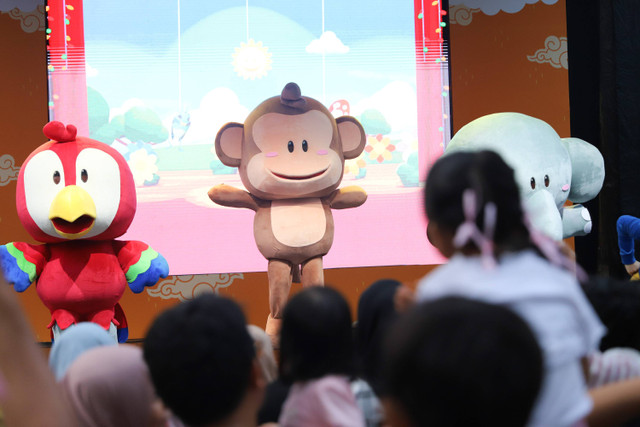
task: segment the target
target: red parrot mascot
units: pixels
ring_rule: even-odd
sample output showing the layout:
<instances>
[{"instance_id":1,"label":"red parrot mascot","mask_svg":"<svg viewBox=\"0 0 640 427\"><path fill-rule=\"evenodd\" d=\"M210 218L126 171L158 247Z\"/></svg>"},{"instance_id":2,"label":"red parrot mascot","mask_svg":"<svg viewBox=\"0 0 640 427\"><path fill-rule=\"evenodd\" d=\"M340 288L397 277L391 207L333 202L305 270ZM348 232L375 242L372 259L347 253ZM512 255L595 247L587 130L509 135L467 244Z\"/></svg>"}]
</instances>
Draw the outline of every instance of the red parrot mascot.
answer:
<instances>
[{"instance_id":1,"label":"red parrot mascot","mask_svg":"<svg viewBox=\"0 0 640 427\"><path fill-rule=\"evenodd\" d=\"M35 245L22 242L13 242L0 246L0 263L6 278L18 292L24 291L35 281L37 294L51 313L50 327L54 338L61 332L77 322L86 321L95 322L107 330L120 342L126 341L128 332L125 315L118 303L127 285L135 293L142 292L145 286L153 286L159 279L168 275L169 268L165 259L144 242L113 240L124 234L133 220L136 209L136 192L132 174L123 156L106 144L83 137L76 137L76 127L53 121L44 126L43 132L50 140L31 153L22 166L18 177L16 200L18 215L23 225L32 237L43 244Z\"/></svg>"}]
</instances>

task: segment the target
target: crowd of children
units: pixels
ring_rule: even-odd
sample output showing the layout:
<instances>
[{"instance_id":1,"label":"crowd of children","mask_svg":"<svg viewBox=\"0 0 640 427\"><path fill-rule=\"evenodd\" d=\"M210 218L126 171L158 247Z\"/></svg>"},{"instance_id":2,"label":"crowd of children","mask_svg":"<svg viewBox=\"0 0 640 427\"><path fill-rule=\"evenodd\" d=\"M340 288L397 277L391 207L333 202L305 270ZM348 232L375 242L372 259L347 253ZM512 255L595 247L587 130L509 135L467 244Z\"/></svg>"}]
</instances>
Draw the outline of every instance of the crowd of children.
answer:
<instances>
[{"instance_id":1,"label":"crowd of children","mask_svg":"<svg viewBox=\"0 0 640 427\"><path fill-rule=\"evenodd\" d=\"M0 285L0 402L7 426L339 426L594 426L630 425L640 414L640 329L637 325L640 294L634 283L595 279L579 283L575 263L560 246L531 229L522 208L512 169L494 152L453 153L438 160L430 170L425 187L425 211L429 221L427 237L450 260L420 281L415 293L395 280L379 280L362 293L354 323L346 300L330 286L305 288L290 299L283 311L277 358L265 331L247 324L241 309L234 301L213 295L203 295L165 311L153 322L142 347L114 344L107 332L94 324L80 324L69 329L54 343L47 368L33 344L31 331L8 285ZM623 261L632 275L639 265L625 236ZM618 229L631 235L636 223L626 218Z\"/></svg>"}]
</instances>

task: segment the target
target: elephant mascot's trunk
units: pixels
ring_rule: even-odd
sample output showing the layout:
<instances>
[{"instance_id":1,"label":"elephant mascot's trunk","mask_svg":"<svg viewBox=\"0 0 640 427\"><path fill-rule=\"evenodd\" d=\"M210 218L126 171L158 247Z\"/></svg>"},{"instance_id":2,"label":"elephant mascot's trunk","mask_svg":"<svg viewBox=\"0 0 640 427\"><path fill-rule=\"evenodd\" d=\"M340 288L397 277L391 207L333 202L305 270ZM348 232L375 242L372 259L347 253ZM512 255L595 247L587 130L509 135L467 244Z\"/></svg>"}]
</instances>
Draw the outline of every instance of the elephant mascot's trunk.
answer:
<instances>
[{"instance_id":1,"label":"elephant mascot's trunk","mask_svg":"<svg viewBox=\"0 0 640 427\"><path fill-rule=\"evenodd\" d=\"M543 190L535 191L530 197L526 198L524 202L525 208L534 227L549 237L558 241L563 239L563 225L560 213L555 203L554 197L549 191Z\"/></svg>"}]
</instances>

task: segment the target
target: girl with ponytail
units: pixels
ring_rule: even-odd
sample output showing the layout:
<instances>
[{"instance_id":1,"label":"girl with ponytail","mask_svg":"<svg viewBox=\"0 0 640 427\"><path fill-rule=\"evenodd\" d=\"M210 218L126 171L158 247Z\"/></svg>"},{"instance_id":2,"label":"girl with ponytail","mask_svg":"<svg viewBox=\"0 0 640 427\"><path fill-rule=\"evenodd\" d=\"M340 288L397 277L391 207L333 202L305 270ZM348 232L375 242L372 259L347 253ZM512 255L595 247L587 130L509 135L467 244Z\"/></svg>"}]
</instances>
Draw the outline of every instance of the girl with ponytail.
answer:
<instances>
[{"instance_id":1,"label":"girl with ponytail","mask_svg":"<svg viewBox=\"0 0 640 427\"><path fill-rule=\"evenodd\" d=\"M462 296L508 307L524 318L535 334L543 351L545 363L543 385L528 424L534 426L567 426L580 425L590 412L592 407L582 368L583 359L598 347L604 328L584 295L576 278L575 263L562 254L557 243L545 238L531 228L522 207L513 171L498 154L490 151L452 153L443 157L434 164L428 175L425 191L425 208L429 223L427 231L429 240L450 260L420 281L416 295L419 302L449 296Z\"/></svg>"}]
</instances>

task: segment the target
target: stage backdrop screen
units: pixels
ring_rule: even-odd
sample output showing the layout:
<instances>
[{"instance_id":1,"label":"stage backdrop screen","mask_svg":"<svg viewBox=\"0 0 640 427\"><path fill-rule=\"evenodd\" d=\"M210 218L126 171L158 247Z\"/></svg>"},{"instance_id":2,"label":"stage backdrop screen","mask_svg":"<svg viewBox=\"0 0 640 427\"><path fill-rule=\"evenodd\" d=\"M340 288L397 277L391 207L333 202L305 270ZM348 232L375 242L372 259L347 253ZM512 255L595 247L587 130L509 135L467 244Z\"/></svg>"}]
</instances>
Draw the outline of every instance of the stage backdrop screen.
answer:
<instances>
[{"instance_id":1,"label":"stage backdrop screen","mask_svg":"<svg viewBox=\"0 0 640 427\"><path fill-rule=\"evenodd\" d=\"M137 215L124 238L146 241L167 258L172 274L187 274L265 271L267 264L258 251L253 238L253 211L220 207L209 200L207 190L220 182L243 189L237 170L223 165L215 154L214 139L221 126L230 121L243 122L249 112L263 100L279 94L287 82L297 82L303 94L322 101L335 116L349 114L360 120L368 137L365 150L359 158L347 161L341 186L360 185L369 195L367 202L359 208L334 211L335 235L333 247L323 262L326 268L342 267L440 263L442 259L426 240L421 191L427 169L442 153L450 132L446 12L438 1L406 0L210 0L104 1L50 0L48 5L49 107L51 119L76 124L80 133L112 145L126 157L134 175L138 197Z\"/></svg>"}]
</instances>

